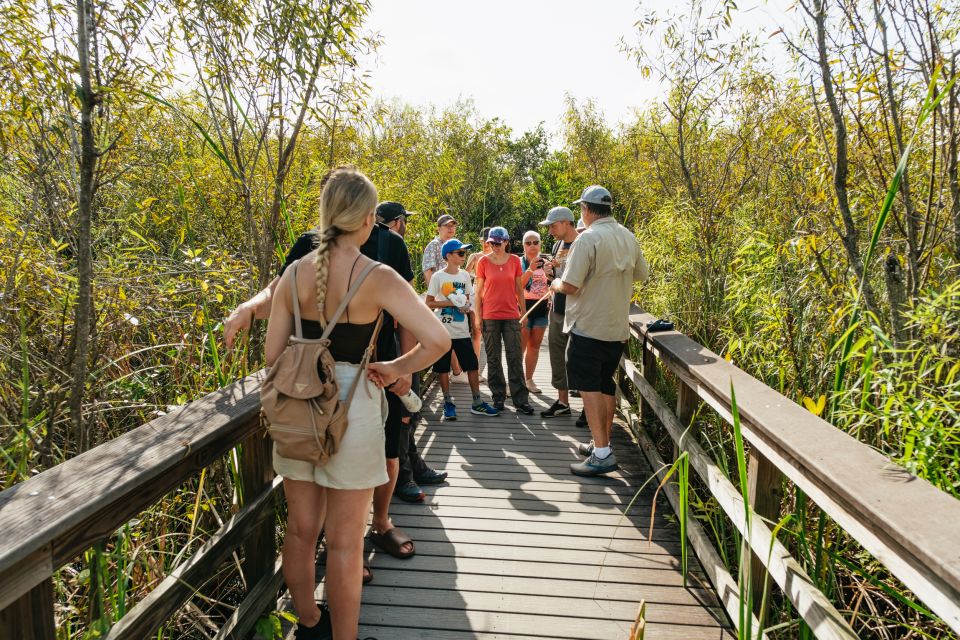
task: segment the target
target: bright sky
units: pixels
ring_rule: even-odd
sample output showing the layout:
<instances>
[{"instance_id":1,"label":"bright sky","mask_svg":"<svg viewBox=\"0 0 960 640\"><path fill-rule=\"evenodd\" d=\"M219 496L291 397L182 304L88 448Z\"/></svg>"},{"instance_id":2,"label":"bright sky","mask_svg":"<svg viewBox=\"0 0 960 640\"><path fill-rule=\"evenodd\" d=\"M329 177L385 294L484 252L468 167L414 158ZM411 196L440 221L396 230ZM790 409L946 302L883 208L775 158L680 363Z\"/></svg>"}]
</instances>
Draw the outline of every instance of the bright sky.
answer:
<instances>
[{"instance_id":1,"label":"bright sky","mask_svg":"<svg viewBox=\"0 0 960 640\"><path fill-rule=\"evenodd\" d=\"M659 88L655 79L644 80L634 64L618 47L622 38L633 42L633 25L643 13L635 0L374 0L368 25L384 39L373 66L371 80L374 97L416 104L446 106L461 98L472 98L482 117L499 117L519 133L544 121L549 130L558 130L567 92L579 100L593 96L611 122L626 119L633 108L658 98ZM766 37L789 19L784 10L793 0L741 0L734 24L763 34L761 39L783 56L777 40Z\"/></svg>"}]
</instances>

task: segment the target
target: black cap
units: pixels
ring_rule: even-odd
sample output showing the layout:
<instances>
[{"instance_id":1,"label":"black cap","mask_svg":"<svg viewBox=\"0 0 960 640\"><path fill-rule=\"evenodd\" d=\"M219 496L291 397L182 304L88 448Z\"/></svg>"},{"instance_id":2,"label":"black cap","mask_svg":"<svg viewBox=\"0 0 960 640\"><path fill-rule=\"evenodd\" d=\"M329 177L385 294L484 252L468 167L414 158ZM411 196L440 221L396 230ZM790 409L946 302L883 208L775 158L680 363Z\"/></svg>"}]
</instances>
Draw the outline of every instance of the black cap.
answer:
<instances>
[{"instance_id":1,"label":"black cap","mask_svg":"<svg viewBox=\"0 0 960 640\"><path fill-rule=\"evenodd\" d=\"M376 214L378 218L384 222L391 222L402 216L414 215L414 212L408 212L401 203L390 201L384 201L379 204L376 209Z\"/></svg>"}]
</instances>

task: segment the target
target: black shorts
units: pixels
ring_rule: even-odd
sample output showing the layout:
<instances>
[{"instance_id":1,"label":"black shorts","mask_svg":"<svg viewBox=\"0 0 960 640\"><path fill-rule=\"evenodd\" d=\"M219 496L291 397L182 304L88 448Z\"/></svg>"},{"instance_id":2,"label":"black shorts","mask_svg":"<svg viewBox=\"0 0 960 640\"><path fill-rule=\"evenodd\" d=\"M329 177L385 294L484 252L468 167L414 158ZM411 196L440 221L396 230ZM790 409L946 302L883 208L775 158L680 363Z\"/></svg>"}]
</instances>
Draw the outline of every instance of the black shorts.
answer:
<instances>
[{"instance_id":1,"label":"black shorts","mask_svg":"<svg viewBox=\"0 0 960 640\"><path fill-rule=\"evenodd\" d=\"M401 432L402 427L407 425L402 425L402 418L406 416L405 409L398 396L390 391L386 390L386 396L388 407L388 412L385 424L385 450L386 458L390 459L399 457L400 446L402 433Z\"/></svg>"},{"instance_id":2,"label":"black shorts","mask_svg":"<svg viewBox=\"0 0 960 640\"><path fill-rule=\"evenodd\" d=\"M451 355L454 351L457 356L461 369L466 372L480 369L477 356L470 338L460 338L451 340L451 347L433 366L433 372L438 374L445 373L449 373L451 369Z\"/></svg>"},{"instance_id":3,"label":"black shorts","mask_svg":"<svg viewBox=\"0 0 960 640\"><path fill-rule=\"evenodd\" d=\"M579 391L598 392L611 396L615 395L616 388L613 377L617 370L625 347L625 342L615 341L604 341L570 333L566 353L566 366L568 387Z\"/></svg>"}]
</instances>

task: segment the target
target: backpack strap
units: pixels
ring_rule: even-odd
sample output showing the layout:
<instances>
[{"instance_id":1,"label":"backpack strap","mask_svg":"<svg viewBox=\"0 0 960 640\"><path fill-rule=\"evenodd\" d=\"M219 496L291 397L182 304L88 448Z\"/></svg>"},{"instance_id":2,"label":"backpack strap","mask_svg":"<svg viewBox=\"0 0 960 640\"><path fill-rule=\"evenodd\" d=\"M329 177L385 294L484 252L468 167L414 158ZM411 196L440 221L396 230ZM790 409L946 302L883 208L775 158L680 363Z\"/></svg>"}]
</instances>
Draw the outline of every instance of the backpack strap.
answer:
<instances>
[{"instance_id":1,"label":"backpack strap","mask_svg":"<svg viewBox=\"0 0 960 640\"><path fill-rule=\"evenodd\" d=\"M350 287L344 296L334 313L333 316L324 329L321 339L327 339L350 302L355 295L366 278L373 270L382 264L376 261L371 261L360 273L356 281Z\"/></svg>"},{"instance_id":2,"label":"backpack strap","mask_svg":"<svg viewBox=\"0 0 960 640\"><path fill-rule=\"evenodd\" d=\"M292 308L294 316L294 329L296 338L302 341L303 337L301 314L298 296L297 285L297 270L300 260L299 258L290 264L289 268L291 272L290 285L292 304Z\"/></svg>"}]
</instances>

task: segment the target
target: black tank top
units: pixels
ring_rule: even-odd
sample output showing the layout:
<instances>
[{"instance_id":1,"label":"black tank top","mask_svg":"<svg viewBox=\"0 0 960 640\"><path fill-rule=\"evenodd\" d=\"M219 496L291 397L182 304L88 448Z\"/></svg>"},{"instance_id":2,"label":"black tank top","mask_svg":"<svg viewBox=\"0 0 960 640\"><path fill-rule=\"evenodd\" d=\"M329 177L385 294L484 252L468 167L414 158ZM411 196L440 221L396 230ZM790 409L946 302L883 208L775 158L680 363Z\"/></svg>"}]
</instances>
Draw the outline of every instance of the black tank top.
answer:
<instances>
[{"instance_id":1,"label":"black tank top","mask_svg":"<svg viewBox=\"0 0 960 640\"><path fill-rule=\"evenodd\" d=\"M329 335L330 345L329 350L335 361L359 364L370 341L377 321L364 324L358 324L346 322L338 322ZM322 337L323 330L319 322L314 320L302 319L301 323L304 339L318 339Z\"/></svg>"}]
</instances>

